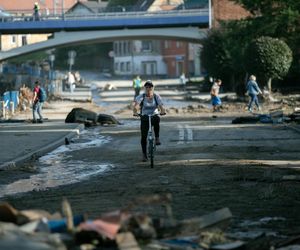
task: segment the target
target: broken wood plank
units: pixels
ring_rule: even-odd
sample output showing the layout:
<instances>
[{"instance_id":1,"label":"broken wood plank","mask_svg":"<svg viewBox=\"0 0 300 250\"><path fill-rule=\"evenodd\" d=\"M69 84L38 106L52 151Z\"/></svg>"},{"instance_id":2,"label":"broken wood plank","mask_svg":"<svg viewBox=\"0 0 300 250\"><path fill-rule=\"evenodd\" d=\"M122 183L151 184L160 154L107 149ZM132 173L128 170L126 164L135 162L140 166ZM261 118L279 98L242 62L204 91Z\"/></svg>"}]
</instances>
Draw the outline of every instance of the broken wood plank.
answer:
<instances>
[{"instance_id":1,"label":"broken wood plank","mask_svg":"<svg viewBox=\"0 0 300 250\"><path fill-rule=\"evenodd\" d=\"M120 233L116 235L116 240L118 247L119 250L139 250L141 249L138 244L134 236L131 232L126 232L124 233Z\"/></svg>"},{"instance_id":2,"label":"broken wood plank","mask_svg":"<svg viewBox=\"0 0 300 250\"><path fill-rule=\"evenodd\" d=\"M194 234L199 231L203 229L218 227L219 228L226 228L228 225L229 220L232 218L232 214L229 208L223 208L214 212L197 218L187 219L180 221L180 223L181 233L185 234L189 232L191 232Z\"/></svg>"}]
</instances>

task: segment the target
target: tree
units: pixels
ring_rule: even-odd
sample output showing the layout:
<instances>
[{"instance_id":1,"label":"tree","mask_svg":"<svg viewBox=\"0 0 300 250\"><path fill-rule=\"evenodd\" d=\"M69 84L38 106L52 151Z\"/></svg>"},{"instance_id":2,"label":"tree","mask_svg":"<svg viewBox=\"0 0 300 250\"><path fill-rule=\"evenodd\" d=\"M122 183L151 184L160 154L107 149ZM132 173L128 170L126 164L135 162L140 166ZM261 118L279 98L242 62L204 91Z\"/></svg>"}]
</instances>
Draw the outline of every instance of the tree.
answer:
<instances>
[{"instance_id":1,"label":"tree","mask_svg":"<svg viewBox=\"0 0 300 250\"><path fill-rule=\"evenodd\" d=\"M201 60L203 64L204 67L211 76L215 76L221 77L219 76L226 74L224 73L229 71L230 65L230 54L227 48L223 33L218 30L215 30L210 33L207 38L203 40L203 44L202 42L203 47L201 55Z\"/></svg>"},{"instance_id":2,"label":"tree","mask_svg":"<svg viewBox=\"0 0 300 250\"><path fill-rule=\"evenodd\" d=\"M82 69L95 69L99 70L99 67L102 67L104 63L108 68L107 62L109 59L108 54L112 49L112 43L107 43L84 44L80 45L70 45L66 47L57 48L55 52L56 58L55 62L57 68L66 69L68 65L67 61L68 59L68 51L72 50L76 51L77 55L75 61L75 67Z\"/></svg>"},{"instance_id":3,"label":"tree","mask_svg":"<svg viewBox=\"0 0 300 250\"><path fill-rule=\"evenodd\" d=\"M268 88L271 94L271 85L272 79L280 79L287 74L290 68L292 61L292 52L288 45L283 41L275 38L267 37L261 37L254 40L249 46L246 52L246 65L248 72L252 72L259 75L262 75L268 79Z\"/></svg>"},{"instance_id":4,"label":"tree","mask_svg":"<svg viewBox=\"0 0 300 250\"><path fill-rule=\"evenodd\" d=\"M203 40L202 44L203 46L201 56L201 60L204 67L210 76L221 78L226 84L227 89L234 90L239 95L244 95L244 90L245 76L246 72L244 64L244 51L252 39L247 32L247 21L242 21L238 22L231 22L221 23L221 29L212 29L207 38Z\"/></svg>"},{"instance_id":5,"label":"tree","mask_svg":"<svg viewBox=\"0 0 300 250\"><path fill-rule=\"evenodd\" d=\"M248 26L249 33L256 37L265 36L276 37L285 41L289 46L293 52L294 59L289 73L289 76L300 80L300 74L299 70L300 64L300 51L299 47L300 41L300 1L290 0L229 0L239 4L247 10L253 15L248 18L249 22L252 24Z\"/></svg>"}]
</instances>

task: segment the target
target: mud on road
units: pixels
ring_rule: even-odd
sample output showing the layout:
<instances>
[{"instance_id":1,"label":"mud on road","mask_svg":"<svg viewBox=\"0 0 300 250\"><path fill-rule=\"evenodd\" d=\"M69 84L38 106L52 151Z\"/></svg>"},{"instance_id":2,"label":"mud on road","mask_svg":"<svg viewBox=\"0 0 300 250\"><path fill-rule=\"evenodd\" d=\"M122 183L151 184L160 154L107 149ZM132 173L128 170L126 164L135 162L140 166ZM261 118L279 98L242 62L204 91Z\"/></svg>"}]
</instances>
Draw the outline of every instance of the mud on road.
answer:
<instances>
[{"instance_id":1,"label":"mud on road","mask_svg":"<svg viewBox=\"0 0 300 250\"><path fill-rule=\"evenodd\" d=\"M233 214L233 219L230 231L254 231L265 232L276 237L282 237L288 235L296 235L300 230L300 182L295 180L284 180L285 176L299 176L300 158L300 133L283 125L264 124L251 124L235 125L231 124L232 116L221 116L214 118L210 115L203 115L198 114L192 118L164 117L161 124L162 144L158 149L155 161L155 166L152 170L147 163L141 162L141 154L139 142L139 122L133 119L124 120L124 125L109 127L101 127L100 134L109 139L107 143L97 147L85 148L67 153L74 160L89 162L109 163L108 169L103 173L78 183L45 190L36 191L4 198L18 209L29 209L36 208L54 212L60 209L62 198L67 197L71 204L74 214L88 213L90 218L94 218L105 212L121 208L125 206L136 197L156 194L171 193L173 198L172 207L175 219L180 219L196 217L227 206Z\"/></svg>"}]
</instances>

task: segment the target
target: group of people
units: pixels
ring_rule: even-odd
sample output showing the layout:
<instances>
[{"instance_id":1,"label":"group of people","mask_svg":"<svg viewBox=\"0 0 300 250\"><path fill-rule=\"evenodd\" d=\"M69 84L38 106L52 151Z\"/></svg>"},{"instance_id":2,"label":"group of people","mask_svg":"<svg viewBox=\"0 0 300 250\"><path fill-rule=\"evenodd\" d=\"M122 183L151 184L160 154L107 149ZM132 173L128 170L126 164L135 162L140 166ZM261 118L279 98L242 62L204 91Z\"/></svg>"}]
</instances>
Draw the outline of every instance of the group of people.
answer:
<instances>
[{"instance_id":1,"label":"group of people","mask_svg":"<svg viewBox=\"0 0 300 250\"><path fill-rule=\"evenodd\" d=\"M147 155L147 134L149 127L148 119L148 115L155 115L151 117L151 122L154 128L155 140L156 145L161 145L160 136L160 119L159 115L165 115L166 113L161 96L154 92L154 86L151 80L147 80L144 85L145 90L143 94L140 93L142 82L138 75L133 81L133 85L135 93L133 104L133 116L140 116L141 143L142 153L143 154L142 159L144 162L148 160ZM253 104L256 104L258 111L260 108L258 100L257 95L262 93L256 81L256 77L253 75L251 75L248 82L246 87L247 93L250 97L250 100L248 105L248 109L251 113ZM221 79L216 79L211 88L210 95L211 93L211 100L213 108L213 112L218 111L222 103L219 94L222 83Z\"/></svg>"},{"instance_id":2,"label":"group of people","mask_svg":"<svg viewBox=\"0 0 300 250\"><path fill-rule=\"evenodd\" d=\"M246 85L247 95L249 95L250 99L248 106L248 111L252 113L253 109L252 107L254 103L258 109L256 110L260 110L260 107L257 95L262 94L262 93L261 89L259 87L256 81L256 77L253 75L251 75ZM219 96L220 87L222 83L221 79L216 79L212 86L210 93L211 95L211 101L213 108L213 112L217 112L221 106L222 102Z\"/></svg>"},{"instance_id":3,"label":"group of people","mask_svg":"<svg viewBox=\"0 0 300 250\"><path fill-rule=\"evenodd\" d=\"M155 139L155 145L161 145L160 136L160 119L159 115L165 115L166 113L163 101L160 95L154 92L154 86L151 80L147 80L144 84L144 93L140 94L140 91L142 87L142 81L138 75L133 81L133 85L135 92L133 104L133 116L140 116L141 145L143 156L142 160L147 162L147 135L149 127L148 119L148 115L153 115L151 118L151 122L154 129ZM33 92L32 104L33 116L33 123L43 123L42 109L44 101L40 98L41 94L42 88L39 81L37 80L34 87ZM259 111L260 108L258 100L257 95L262 93L256 81L256 77L253 75L251 75L247 84L247 92L250 97L250 101L248 105L248 110L252 113L252 108L253 102L257 107ZM212 86L210 94L211 96L213 111L217 111L222 103L219 95L220 87L222 83L221 79L216 79Z\"/></svg>"}]
</instances>

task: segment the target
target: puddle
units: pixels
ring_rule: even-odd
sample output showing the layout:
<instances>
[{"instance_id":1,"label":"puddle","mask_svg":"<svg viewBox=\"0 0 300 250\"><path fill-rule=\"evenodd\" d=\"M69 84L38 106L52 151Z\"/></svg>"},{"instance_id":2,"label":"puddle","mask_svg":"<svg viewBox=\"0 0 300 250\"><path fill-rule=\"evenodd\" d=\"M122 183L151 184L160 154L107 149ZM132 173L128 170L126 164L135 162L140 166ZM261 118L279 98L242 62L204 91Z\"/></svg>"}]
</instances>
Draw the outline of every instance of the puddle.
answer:
<instances>
[{"instance_id":1,"label":"puddle","mask_svg":"<svg viewBox=\"0 0 300 250\"><path fill-rule=\"evenodd\" d=\"M281 217L264 217L256 221L252 221L246 220L244 221L240 224L242 227L257 226L265 225L269 223L276 222L281 222L286 220L285 218Z\"/></svg>"},{"instance_id":2,"label":"puddle","mask_svg":"<svg viewBox=\"0 0 300 250\"><path fill-rule=\"evenodd\" d=\"M37 161L35 165L38 170L36 174L32 174L29 178L20 179L9 184L0 186L0 197L33 191L47 190L49 188L76 183L87 179L93 176L101 174L115 167L111 163L88 162L84 161L72 160L72 156L68 152L77 151L84 148L100 147L110 141L110 137L99 135L99 127L83 131L77 138L72 138L70 145L63 145L42 157Z\"/></svg>"}]
</instances>

